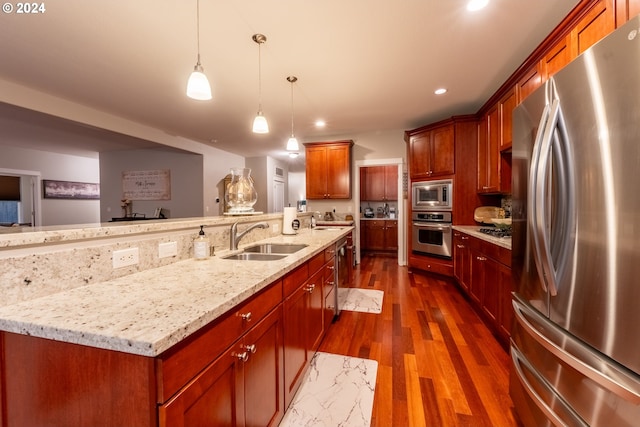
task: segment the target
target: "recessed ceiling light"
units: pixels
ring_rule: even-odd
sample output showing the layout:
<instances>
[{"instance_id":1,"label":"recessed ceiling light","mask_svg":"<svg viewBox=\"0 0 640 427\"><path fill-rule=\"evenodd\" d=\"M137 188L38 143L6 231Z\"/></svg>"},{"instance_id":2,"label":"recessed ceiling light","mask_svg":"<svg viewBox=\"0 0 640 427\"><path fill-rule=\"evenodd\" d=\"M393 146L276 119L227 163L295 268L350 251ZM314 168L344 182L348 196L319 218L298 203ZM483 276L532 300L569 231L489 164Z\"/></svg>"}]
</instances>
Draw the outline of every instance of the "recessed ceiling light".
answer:
<instances>
[{"instance_id":1,"label":"recessed ceiling light","mask_svg":"<svg viewBox=\"0 0 640 427\"><path fill-rule=\"evenodd\" d=\"M315 121L315 126L321 128L326 126L326 122L324 120L320 119L319 119Z\"/></svg>"},{"instance_id":2,"label":"recessed ceiling light","mask_svg":"<svg viewBox=\"0 0 640 427\"><path fill-rule=\"evenodd\" d=\"M488 5L489 1L490 0L470 0L467 5L467 10L470 11L476 11L482 9Z\"/></svg>"},{"instance_id":3,"label":"recessed ceiling light","mask_svg":"<svg viewBox=\"0 0 640 427\"><path fill-rule=\"evenodd\" d=\"M447 89L445 88L439 88L434 91L434 93L437 95L441 95L446 93L447 91Z\"/></svg>"}]
</instances>

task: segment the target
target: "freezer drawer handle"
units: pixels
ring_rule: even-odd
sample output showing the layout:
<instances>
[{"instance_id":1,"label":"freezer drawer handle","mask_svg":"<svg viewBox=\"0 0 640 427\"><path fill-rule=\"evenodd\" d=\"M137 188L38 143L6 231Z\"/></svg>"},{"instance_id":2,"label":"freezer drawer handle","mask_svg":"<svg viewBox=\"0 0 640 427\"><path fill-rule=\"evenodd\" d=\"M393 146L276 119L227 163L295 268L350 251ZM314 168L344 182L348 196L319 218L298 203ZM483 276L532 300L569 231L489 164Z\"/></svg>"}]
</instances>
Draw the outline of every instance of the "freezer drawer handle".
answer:
<instances>
[{"instance_id":1,"label":"freezer drawer handle","mask_svg":"<svg viewBox=\"0 0 640 427\"><path fill-rule=\"evenodd\" d=\"M548 323L544 328L546 335L539 331L532 323L536 321L535 317L540 315L513 298L512 303L517 321L538 343L558 358L593 381L624 399L636 405L640 404L640 383L605 360L596 356L575 339L555 327L545 319L540 319L540 324ZM573 354L581 354L580 359ZM563 343L562 347L557 343Z\"/></svg>"},{"instance_id":2,"label":"freezer drawer handle","mask_svg":"<svg viewBox=\"0 0 640 427\"><path fill-rule=\"evenodd\" d=\"M548 406L542 397L538 395L527 379L523 371L523 365L550 394L554 394L551 387L547 383L535 370L529 363L519 350L512 343L511 350L511 356L517 377L527 393L533 401L554 425L560 427L564 427L568 426L553 409ZM571 425L588 427L588 424L581 419L570 406L556 396L555 403L562 406L565 413L573 418Z\"/></svg>"}]
</instances>

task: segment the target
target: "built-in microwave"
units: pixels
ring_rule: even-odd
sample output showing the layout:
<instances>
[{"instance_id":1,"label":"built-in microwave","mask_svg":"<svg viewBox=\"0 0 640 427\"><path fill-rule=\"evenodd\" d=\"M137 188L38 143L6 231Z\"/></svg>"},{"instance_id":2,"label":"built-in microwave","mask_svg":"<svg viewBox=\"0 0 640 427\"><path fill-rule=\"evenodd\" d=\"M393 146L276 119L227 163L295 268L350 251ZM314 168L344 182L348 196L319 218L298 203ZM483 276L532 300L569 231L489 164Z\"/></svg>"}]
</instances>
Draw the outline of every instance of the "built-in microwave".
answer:
<instances>
[{"instance_id":1,"label":"built-in microwave","mask_svg":"<svg viewBox=\"0 0 640 427\"><path fill-rule=\"evenodd\" d=\"M447 210L452 210L453 190L453 180L448 180L426 181L412 183L412 211Z\"/></svg>"}]
</instances>

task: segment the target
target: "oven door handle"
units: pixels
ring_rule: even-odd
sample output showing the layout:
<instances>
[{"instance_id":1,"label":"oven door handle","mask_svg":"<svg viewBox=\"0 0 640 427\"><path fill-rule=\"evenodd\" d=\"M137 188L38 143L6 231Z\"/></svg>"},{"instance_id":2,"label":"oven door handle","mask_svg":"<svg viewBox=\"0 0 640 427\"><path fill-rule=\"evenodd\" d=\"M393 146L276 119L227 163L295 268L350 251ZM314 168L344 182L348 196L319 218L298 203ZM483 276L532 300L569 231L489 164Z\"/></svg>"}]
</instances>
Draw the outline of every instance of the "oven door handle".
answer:
<instances>
[{"instance_id":1,"label":"oven door handle","mask_svg":"<svg viewBox=\"0 0 640 427\"><path fill-rule=\"evenodd\" d=\"M451 225L444 225L446 226L440 225L432 225L430 224L413 222L413 226L415 226L421 228L425 228L438 231L451 231Z\"/></svg>"}]
</instances>

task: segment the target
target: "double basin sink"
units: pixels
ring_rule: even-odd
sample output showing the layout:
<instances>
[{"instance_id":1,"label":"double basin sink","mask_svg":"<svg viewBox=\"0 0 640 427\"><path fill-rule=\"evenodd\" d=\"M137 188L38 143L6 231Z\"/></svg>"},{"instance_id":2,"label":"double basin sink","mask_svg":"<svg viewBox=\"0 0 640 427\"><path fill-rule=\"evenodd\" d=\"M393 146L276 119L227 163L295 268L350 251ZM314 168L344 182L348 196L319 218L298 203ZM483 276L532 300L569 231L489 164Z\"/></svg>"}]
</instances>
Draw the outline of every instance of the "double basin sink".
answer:
<instances>
[{"instance_id":1,"label":"double basin sink","mask_svg":"<svg viewBox=\"0 0 640 427\"><path fill-rule=\"evenodd\" d=\"M245 248L243 252L223 257L221 259L236 260L259 260L263 261L278 260L303 249L308 246L305 244L291 244L269 243L265 243L252 246Z\"/></svg>"}]
</instances>

